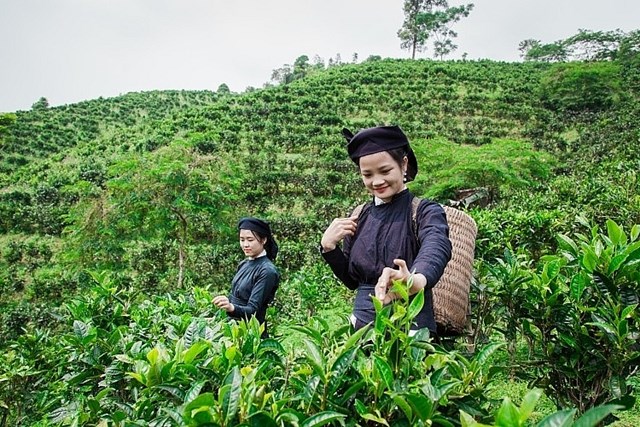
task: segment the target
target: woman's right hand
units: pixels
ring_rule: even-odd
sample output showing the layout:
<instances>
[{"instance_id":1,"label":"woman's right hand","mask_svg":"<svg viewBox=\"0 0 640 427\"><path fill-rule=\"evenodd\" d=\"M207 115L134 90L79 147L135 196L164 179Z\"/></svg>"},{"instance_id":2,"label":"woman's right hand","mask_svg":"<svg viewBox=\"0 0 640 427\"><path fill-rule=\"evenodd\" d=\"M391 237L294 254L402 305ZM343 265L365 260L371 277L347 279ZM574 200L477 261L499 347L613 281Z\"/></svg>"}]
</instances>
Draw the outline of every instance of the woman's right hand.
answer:
<instances>
[{"instance_id":1,"label":"woman's right hand","mask_svg":"<svg viewBox=\"0 0 640 427\"><path fill-rule=\"evenodd\" d=\"M230 302L227 296L221 295L222 296L218 296L214 297L212 301L215 306L226 311L227 312L233 312L235 309L234 305Z\"/></svg>"},{"instance_id":2,"label":"woman's right hand","mask_svg":"<svg viewBox=\"0 0 640 427\"><path fill-rule=\"evenodd\" d=\"M355 234L358 216L351 216L353 217L341 218L335 218L324 233L321 242L322 250L325 252L335 249L338 243L343 240L345 236L351 236Z\"/></svg>"}]
</instances>

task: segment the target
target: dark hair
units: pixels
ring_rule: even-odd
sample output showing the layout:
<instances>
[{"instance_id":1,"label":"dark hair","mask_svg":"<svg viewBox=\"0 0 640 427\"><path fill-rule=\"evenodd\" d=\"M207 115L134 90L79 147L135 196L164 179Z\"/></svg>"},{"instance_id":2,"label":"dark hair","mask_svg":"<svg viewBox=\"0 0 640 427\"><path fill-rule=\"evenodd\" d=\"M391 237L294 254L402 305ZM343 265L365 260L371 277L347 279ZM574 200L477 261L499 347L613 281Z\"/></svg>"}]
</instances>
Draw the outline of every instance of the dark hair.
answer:
<instances>
[{"instance_id":1,"label":"dark hair","mask_svg":"<svg viewBox=\"0 0 640 427\"><path fill-rule=\"evenodd\" d=\"M401 167L402 165L403 160L407 155L407 151L405 147L400 147L400 148L389 150L387 152Z\"/></svg>"}]
</instances>

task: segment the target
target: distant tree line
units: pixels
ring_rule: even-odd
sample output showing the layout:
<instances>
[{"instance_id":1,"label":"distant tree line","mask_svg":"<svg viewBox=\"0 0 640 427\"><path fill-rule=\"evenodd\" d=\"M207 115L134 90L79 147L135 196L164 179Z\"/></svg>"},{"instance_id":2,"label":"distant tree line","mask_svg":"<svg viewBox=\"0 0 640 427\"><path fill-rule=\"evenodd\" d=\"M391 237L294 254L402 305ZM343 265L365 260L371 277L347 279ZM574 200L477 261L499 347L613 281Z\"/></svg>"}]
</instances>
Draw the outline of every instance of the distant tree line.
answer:
<instances>
[{"instance_id":1,"label":"distant tree line","mask_svg":"<svg viewBox=\"0 0 640 427\"><path fill-rule=\"evenodd\" d=\"M578 33L566 39L544 44L538 39L527 39L520 42L519 47L522 58L526 61L561 62L577 60L582 61L593 61L616 60L635 52L640 52L640 30L636 30L626 33L619 29L611 31L595 31L580 29Z\"/></svg>"},{"instance_id":2,"label":"distant tree line","mask_svg":"<svg viewBox=\"0 0 640 427\"><path fill-rule=\"evenodd\" d=\"M433 56L442 59L458 48L452 41L458 34L450 27L464 17L467 17L473 8L473 4L449 7L447 0L405 0L403 8L405 17L402 27L397 34L401 41L401 48L410 50L412 59L415 59L416 52L421 52L427 50L429 41L433 41ZM330 58L325 68L325 60L316 54L311 64L308 55L300 55L293 64L285 64L281 67L273 70L271 80L275 84L287 84L300 79L313 72L343 64L339 52L334 58ZM377 55L370 55L365 61L373 61L382 59ZM358 63L358 54L354 52L351 63Z\"/></svg>"}]
</instances>

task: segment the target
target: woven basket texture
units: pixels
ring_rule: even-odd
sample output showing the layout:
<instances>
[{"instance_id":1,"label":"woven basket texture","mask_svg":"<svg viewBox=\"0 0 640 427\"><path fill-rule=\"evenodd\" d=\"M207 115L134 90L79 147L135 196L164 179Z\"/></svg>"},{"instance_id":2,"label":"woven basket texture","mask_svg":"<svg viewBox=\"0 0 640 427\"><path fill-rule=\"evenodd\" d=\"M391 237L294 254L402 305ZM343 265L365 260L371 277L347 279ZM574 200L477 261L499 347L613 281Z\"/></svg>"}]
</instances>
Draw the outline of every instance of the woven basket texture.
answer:
<instances>
[{"instance_id":1,"label":"woven basket texture","mask_svg":"<svg viewBox=\"0 0 640 427\"><path fill-rule=\"evenodd\" d=\"M472 276L476 234L477 234L477 225L471 216L453 207L443 206L449 226L449 235L452 245L452 257L447 265L441 278L433 289L434 316L439 328L450 334L462 334L467 324L469 307L469 295Z\"/></svg>"}]
</instances>

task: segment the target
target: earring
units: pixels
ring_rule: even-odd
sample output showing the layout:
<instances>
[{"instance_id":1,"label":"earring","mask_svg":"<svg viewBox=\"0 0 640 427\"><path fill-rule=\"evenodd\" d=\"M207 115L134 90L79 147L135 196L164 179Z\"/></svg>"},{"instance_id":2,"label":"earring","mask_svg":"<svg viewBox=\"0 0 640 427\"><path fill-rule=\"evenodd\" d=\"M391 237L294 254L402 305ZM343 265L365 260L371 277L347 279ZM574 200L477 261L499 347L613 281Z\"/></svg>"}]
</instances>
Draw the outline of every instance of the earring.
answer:
<instances>
[{"instance_id":1,"label":"earring","mask_svg":"<svg viewBox=\"0 0 640 427\"><path fill-rule=\"evenodd\" d=\"M407 182L407 172L405 171L404 173L403 182Z\"/></svg>"}]
</instances>

